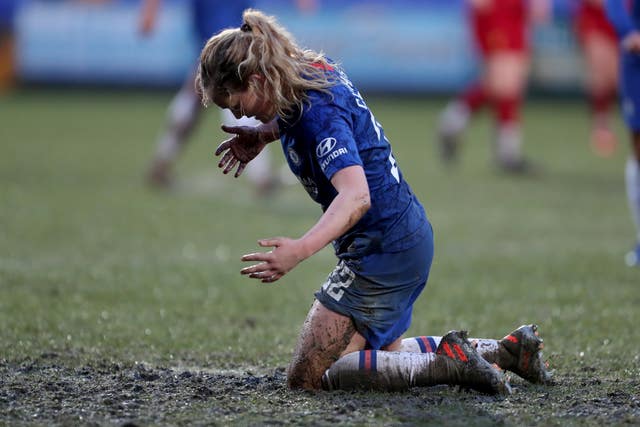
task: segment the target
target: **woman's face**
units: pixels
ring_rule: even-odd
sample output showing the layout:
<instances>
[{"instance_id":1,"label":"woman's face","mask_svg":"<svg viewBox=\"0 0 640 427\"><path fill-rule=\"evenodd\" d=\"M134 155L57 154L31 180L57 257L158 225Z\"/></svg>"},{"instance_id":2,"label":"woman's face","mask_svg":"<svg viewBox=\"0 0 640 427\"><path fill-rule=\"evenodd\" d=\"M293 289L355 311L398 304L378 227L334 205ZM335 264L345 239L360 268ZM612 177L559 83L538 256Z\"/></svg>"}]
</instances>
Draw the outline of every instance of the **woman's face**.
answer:
<instances>
[{"instance_id":1,"label":"woman's face","mask_svg":"<svg viewBox=\"0 0 640 427\"><path fill-rule=\"evenodd\" d=\"M263 87L261 79L257 78L245 90L235 91L227 89L222 90L214 97L214 103L221 108L228 108L238 120L243 116L254 117L264 123L272 121L275 117L275 106L267 100L260 88Z\"/></svg>"}]
</instances>

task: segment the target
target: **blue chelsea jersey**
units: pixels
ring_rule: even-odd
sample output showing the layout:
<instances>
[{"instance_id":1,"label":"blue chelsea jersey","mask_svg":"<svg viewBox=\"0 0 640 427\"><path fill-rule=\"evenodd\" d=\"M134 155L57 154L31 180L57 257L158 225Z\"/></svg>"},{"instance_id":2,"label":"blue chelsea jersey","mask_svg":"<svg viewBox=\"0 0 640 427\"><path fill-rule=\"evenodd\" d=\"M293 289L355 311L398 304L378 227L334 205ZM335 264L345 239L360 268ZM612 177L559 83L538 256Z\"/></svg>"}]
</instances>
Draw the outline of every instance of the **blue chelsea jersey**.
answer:
<instances>
[{"instance_id":1,"label":"blue chelsea jersey","mask_svg":"<svg viewBox=\"0 0 640 427\"><path fill-rule=\"evenodd\" d=\"M282 147L290 168L313 200L320 204L324 212L338 193L329 180L337 171L350 166L359 165L363 167L369 186L371 206L368 212L344 235L333 242L338 257L360 256L373 252L395 252L413 247L419 239L424 238L426 227L430 227L423 208L404 179L393 155L390 144L381 127L357 90L344 73L338 67L328 70L336 84L328 89L329 93L318 91L309 91L309 102L304 104L303 110L293 115L292 124L279 118L279 124Z\"/></svg>"}]
</instances>

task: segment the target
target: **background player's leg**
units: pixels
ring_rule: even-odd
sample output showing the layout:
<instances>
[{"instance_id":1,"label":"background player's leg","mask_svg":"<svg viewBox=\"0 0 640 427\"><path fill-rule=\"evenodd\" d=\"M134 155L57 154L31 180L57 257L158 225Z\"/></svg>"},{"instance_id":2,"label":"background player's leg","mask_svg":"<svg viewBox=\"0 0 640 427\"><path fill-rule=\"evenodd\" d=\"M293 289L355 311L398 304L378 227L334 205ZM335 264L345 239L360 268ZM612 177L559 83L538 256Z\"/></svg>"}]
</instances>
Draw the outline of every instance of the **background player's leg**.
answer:
<instances>
[{"instance_id":1,"label":"background player's leg","mask_svg":"<svg viewBox=\"0 0 640 427\"><path fill-rule=\"evenodd\" d=\"M596 154L604 157L612 155L616 148L616 138L610 127L610 119L611 111L616 99L618 75L618 51L615 42L595 31L587 35L583 43L583 47L587 73L587 89L591 118L591 147Z\"/></svg>"},{"instance_id":2,"label":"background player's leg","mask_svg":"<svg viewBox=\"0 0 640 427\"><path fill-rule=\"evenodd\" d=\"M448 103L441 115L439 120L437 137L441 156L444 161L452 161L456 158L458 148L461 142L461 135L467 126L471 117L483 107L488 100L486 91L482 82L478 81L471 86L456 99Z\"/></svg>"},{"instance_id":3,"label":"background player's leg","mask_svg":"<svg viewBox=\"0 0 640 427\"><path fill-rule=\"evenodd\" d=\"M525 53L504 51L506 52L496 52L487 58L486 86L492 99L496 124L495 159L498 166L508 172L527 172L526 164L522 151L522 142L520 112L525 89L529 66L529 58Z\"/></svg>"},{"instance_id":4,"label":"background player's leg","mask_svg":"<svg viewBox=\"0 0 640 427\"><path fill-rule=\"evenodd\" d=\"M175 161L182 150L198 121L202 109L200 100L194 89L192 79L180 89L168 107L166 127L163 133L157 141L156 150L148 176L149 183L154 186L165 187L171 184L171 169Z\"/></svg>"}]
</instances>

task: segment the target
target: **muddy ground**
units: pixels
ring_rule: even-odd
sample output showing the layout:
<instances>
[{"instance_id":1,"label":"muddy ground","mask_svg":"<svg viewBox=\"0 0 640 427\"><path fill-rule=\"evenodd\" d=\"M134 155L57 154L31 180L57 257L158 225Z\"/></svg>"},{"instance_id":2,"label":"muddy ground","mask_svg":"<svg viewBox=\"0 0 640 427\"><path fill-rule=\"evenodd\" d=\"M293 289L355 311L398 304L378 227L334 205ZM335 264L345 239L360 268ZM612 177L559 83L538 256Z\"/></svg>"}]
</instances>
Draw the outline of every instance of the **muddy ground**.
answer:
<instances>
[{"instance_id":1,"label":"muddy ground","mask_svg":"<svg viewBox=\"0 0 640 427\"><path fill-rule=\"evenodd\" d=\"M142 363L122 364L105 361L69 363L70 357L56 353L46 353L37 358L18 361L0 360L0 425L115 425L119 426L180 425L426 425L434 424L466 425L640 425L640 379L636 377L624 379L606 379L606 373L587 367L579 367L573 372L555 376L557 384L553 386L532 386L513 377L514 394L506 398L494 397L446 386L416 389L403 393L325 392L291 392L286 387L284 367L263 370L229 369L218 371L211 367L197 369L154 366Z\"/></svg>"}]
</instances>

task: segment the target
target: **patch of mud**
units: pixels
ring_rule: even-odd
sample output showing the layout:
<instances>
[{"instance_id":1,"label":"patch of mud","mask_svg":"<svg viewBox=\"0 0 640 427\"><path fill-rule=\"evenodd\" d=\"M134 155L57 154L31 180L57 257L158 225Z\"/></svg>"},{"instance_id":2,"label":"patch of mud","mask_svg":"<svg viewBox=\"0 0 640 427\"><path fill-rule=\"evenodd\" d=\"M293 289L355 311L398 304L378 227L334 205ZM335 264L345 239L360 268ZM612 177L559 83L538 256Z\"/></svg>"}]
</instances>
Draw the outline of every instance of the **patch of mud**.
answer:
<instances>
[{"instance_id":1,"label":"patch of mud","mask_svg":"<svg viewBox=\"0 0 640 427\"><path fill-rule=\"evenodd\" d=\"M165 425L413 425L445 424L450 425L541 425L575 423L590 425L640 423L640 379L610 380L598 379L596 373L579 371L572 375L556 377L557 385L551 387L530 385L513 379L514 394L506 398L493 397L444 386L411 390L405 393L328 392L291 391L287 389L284 367L262 372L256 369L221 370L151 366L147 364L121 364L102 360L69 367L68 358L50 352L38 358L19 361L0 360L0 425L105 425L132 426Z\"/></svg>"}]
</instances>

